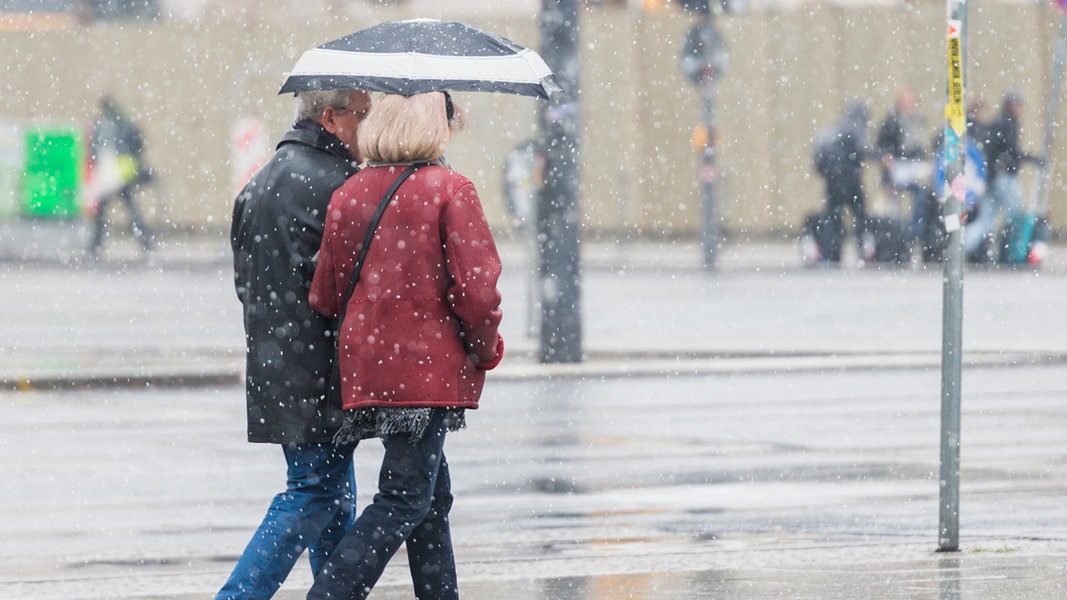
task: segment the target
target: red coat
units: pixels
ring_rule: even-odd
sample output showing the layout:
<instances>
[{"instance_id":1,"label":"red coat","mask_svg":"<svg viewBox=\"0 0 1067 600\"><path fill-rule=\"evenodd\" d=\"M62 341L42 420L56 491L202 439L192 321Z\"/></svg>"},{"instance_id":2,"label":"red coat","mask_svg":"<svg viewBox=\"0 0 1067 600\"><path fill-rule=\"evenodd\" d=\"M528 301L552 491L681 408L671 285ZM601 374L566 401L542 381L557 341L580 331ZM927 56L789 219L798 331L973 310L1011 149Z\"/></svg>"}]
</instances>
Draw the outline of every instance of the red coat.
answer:
<instances>
[{"instance_id":1,"label":"red coat","mask_svg":"<svg viewBox=\"0 0 1067 600\"><path fill-rule=\"evenodd\" d=\"M501 296L497 286L502 264L475 188L467 178L447 168L431 165L414 172L400 187L382 217L348 306L340 337L340 361L344 409L370 406L477 408L487 370L494 368L502 358L503 341L498 332ZM336 317L369 221L385 193L404 166L367 167L349 179L331 196L320 253L309 296L311 308L327 316Z\"/></svg>"}]
</instances>

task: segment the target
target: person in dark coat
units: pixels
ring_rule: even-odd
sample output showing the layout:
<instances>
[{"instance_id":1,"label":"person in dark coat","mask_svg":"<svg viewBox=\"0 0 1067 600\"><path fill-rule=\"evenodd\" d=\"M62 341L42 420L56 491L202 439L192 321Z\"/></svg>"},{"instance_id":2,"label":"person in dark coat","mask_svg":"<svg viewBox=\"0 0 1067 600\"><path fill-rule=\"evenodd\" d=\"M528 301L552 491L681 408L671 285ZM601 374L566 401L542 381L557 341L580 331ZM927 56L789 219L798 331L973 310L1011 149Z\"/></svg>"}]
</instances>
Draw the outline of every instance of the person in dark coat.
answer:
<instances>
[{"instance_id":1,"label":"person in dark coat","mask_svg":"<svg viewBox=\"0 0 1067 600\"><path fill-rule=\"evenodd\" d=\"M932 163L927 161L927 154L924 147L925 123L919 111L918 97L910 90L903 90L898 94L893 108L886 116L879 128L875 145L881 157L882 175L882 184L902 211L901 200L906 195L911 195L911 213L909 233L913 240L920 239L924 230L931 185Z\"/></svg>"},{"instance_id":2,"label":"person in dark coat","mask_svg":"<svg viewBox=\"0 0 1067 600\"><path fill-rule=\"evenodd\" d=\"M443 163L442 156L454 124L446 94L436 92L409 96L375 96L371 113L361 128L359 143L369 165L338 190L331 201L320 256L309 298L312 308L334 317L346 306L339 337L341 375L346 421L334 442L343 444L366 437L380 437L385 448L377 494L330 558L310 590L308 598L365 599L400 546L404 544L417 600L453 600L458 598L455 563L448 519L452 501L449 467L444 454L445 433L463 427L465 410L477 408L487 372L499 363L505 349L497 329L502 317L498 284L502 264L477 193L471 181ZM385 210L351 297L345 298L355 261L371 215L406 164L429 162L404 181Z\"/></svg>"},{"instance_id":3,"label":"person in dark coat","mask_svg":"<svg viewBox=\"0 0 1067 600\"><path fill-rule=\"evenodd\" d=\"M828 246L825 250L825 260L834 263L840 262L842 245L845 235L844 213L847 208L855 219L855 230L862 257L862 237L867 228L866 195L862 180L863 164L874 155L867 145L868 109L864 103L856 101L847 105L839 121L818 135L816 164L826 183L826 211L830 233L827 237Z\"/></svg>"},{"instance_id":4,"label":"person in dark coat","mask_svg":"<svg viewBox=\"0 0 1067 600\"><path fill-rule=\"evenodd\" d=\"M276 496L217 600L270 598L283 582L305 547L315 574L354 521L353 443L335 447L331 441L342 420L340 399L329 397L327 390L334 352L334 321L313 311L307 302L330 197L356 170L361 160L356 143L357 128L371 106L366 92L323 91L298 94L298 121L282 139L273 157L253 175L235 200L231 232L236 290L243 307L246 347L247 434L250 442L279 444L288 466L287 489Z\"/></svg>"},{"instance_id":5,"label":"person in dark coat","mask_svg":"<svg viewBox=\"0 0 1067 600\"><path fill-rule=\"evenodd\" d=\"M116 201L123 205L129 218L129 226L145 253L150 252L153 245L147 224L136 202L136 195L142 185L150 179L143 160L144 139L140 129L123 111L113 97L106 95L99 100L99 115L92 128L90 142L90 158L99 178L108 167L113 171L114 185L102 193L90 206L93 225L87 254L92 258L98 258L103 246L105 234L110 227L108 220L108 207Z\"/></svg>"},{"instance_id":6,"label":"person in dark coat","mask_svg":"<svg viewBox=\"0 0 1067 600\"><path fill-rule=\"evenodd\" d=\"M1022 164L1027 161L1039 163L1044 159L1024 152L1020 146L1021 129L1020 120L1024 103L1022 96L1014 92L1007 92L1003 99L999 118L988 126L984 133L984 149L987 162L988 189L986 194L980 199L976 219L966 225L964 239L964 251L971 259L981 261L981 257L975 255L980 252L983 241L996 232L1001 213L1009 219L1024 212L1023 191L1018 176Z\"/></svg>"}]
</instances>

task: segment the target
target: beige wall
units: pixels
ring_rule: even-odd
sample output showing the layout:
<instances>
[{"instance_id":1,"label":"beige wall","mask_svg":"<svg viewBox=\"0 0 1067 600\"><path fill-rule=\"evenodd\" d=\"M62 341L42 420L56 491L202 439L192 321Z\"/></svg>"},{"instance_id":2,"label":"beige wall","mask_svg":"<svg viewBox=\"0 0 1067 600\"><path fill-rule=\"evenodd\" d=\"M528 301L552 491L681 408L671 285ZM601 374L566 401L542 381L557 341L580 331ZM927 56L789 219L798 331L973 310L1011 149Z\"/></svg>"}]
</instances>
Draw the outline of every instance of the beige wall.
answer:
<instances>
[{"instance_id":1,"label":"beige wall","mask_svg":"<svg viewBox=\"0 0 1067 600\"><path fill-rule=\"evenodd\" d=\"M150 162L159 170L160 219L177 228L226 228L233 195L230 179L230 126L241 116L263 117L273 144L292 121L292 97L275 95L282 76L304 49L374 23L364 22L355 19L247 24L226 21L142 26L100 26L72 31L0 36L0 56L5 74L3 119L89 124L98 94L111 91L145 124ZM730 52L730 67L721 84L718 110L721 224L730 234L758 236L794 231L804 213L818 206L823 192L810 170L810 139L817 130L835 119L844 98L866 98L877 121L890 106L896 89L909 86L920 93L931 136L942 126L945 78L944 7L936 3L900 8L812 8L802 11L721 17L720 24ZM688 236L700 230L700 201L695 175L698 158L689 138L700 117L696 91L679 73L676 60L679 43L690 24L689 17L675 12L643 17L623 10L596 9L582 13L582 212L586 235ZM1045 100L1058 13L1046 6L994 4L971 8L967 94L983 93L996 108L1005 88L1019 89L1029 101L1024 117L1024 146L1037 151L1042 143ZM510 147L536 134L537 100L481 93L457 96L470 112L470 126L450 148L449 159L478 185L492 222L503 232L510 226L502 198L502 157ZM537 24L529 19L472 19L468 20L535 48L539 45ZM1056 175L1050 213L1055 226L1067 225L1062 213L1064 177ZM868 191L875 208L883 201L872 169ZM1057 149L1054 164L1064 165L1067 155ZM398 10L375 19L408 17Z\"/></svg>"}]
</instances>

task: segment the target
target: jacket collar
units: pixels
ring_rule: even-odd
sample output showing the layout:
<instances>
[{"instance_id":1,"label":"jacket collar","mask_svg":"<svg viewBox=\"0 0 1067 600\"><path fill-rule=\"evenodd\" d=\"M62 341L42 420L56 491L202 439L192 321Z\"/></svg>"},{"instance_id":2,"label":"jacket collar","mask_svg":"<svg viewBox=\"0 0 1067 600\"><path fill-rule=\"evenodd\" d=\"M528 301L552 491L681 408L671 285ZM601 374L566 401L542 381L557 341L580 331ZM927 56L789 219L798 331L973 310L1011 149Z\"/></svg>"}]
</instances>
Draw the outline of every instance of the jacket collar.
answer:
<instances>
[{"instance_id":1,"label":"jacket collar","mask_svg":"<svg viewBox=\"0 0 1067 600\"><path fill-rule=\"evenodd\" d=\"M398 166L405 166L421 163L432 166L439 166L447 168L451 170L451 166L443 156L431 161L390 162L366 161L366 167Z\"/></svg>"},{"instance_id":2,"label":"jacket collar","mask_svg":"<svg viewBox=\"0 0 1067 600\"><path fill-rule=\"evenodd\" d=\"M320 149L348 161L353 161L351 154L339 138L326 130L319 124L311 120L301 120L295 124L283 137L277 146L278 150L287 143L300 143Z\"/></svg>"}]
</instances>

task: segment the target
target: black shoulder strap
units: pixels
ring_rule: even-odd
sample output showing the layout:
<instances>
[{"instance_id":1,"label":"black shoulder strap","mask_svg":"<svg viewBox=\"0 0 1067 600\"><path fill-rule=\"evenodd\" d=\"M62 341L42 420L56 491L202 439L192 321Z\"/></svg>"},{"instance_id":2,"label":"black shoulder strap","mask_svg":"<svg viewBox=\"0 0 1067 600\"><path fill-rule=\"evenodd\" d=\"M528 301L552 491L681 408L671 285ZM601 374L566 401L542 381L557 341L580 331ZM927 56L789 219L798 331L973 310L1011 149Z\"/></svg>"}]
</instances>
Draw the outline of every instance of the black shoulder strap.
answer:
<instances>
[{"instance_id":1,"label":"black shoulder strap","mask_svg":"<svg viewBox=\"0 0 1067 600\"><path fill-rule=\"evenodd\" d=\"M339 327L344 319L348 302L360 277L360 273L370 246L383 213L403 181L420 168L427 166L427 163L416 163L409 166L400 174L387 191L378 206L369 224L356 260L344 299L340 307L338 322Z\"/></svg>"}]
</instances>

